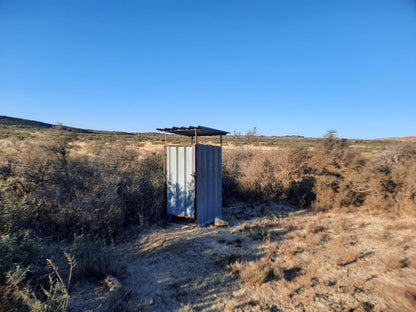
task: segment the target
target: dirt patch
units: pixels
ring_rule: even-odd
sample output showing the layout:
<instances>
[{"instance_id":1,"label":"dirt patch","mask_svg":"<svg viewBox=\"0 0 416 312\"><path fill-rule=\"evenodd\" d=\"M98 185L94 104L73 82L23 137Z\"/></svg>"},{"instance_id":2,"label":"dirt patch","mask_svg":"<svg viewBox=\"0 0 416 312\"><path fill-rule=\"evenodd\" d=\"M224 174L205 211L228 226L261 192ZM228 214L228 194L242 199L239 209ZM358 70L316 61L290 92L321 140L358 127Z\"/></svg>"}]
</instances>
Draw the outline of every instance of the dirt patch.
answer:
<instances>
[{"instance_id":1,"label":"dirt patch","mask_svg":"<svg viewBox=\"0 0 416 312\"><path fill-rule=\"evenodd\" d=\"M254 212L244 212L244 205L225 209L224 218L231 226L224 228L211 226L199 228L191 224L170 224L164 228L156 228L145 233L137 234L116 247L119 254L118 265L127 267L128 275L120 281L129 291L129 307L136 311L248 311L389 311L414 311L416 307L416 252L415 219L391 219L353 214L341 214L329 213L315 214L304 211L293 211L287 206L282 209L278 204L272 207L250 207ZM85 288L83 295L73 292L72 311L92 310L102 304L105 288ZM245 213L245 219L237 218L238 212Z\"/></svg>"}]
</instances>

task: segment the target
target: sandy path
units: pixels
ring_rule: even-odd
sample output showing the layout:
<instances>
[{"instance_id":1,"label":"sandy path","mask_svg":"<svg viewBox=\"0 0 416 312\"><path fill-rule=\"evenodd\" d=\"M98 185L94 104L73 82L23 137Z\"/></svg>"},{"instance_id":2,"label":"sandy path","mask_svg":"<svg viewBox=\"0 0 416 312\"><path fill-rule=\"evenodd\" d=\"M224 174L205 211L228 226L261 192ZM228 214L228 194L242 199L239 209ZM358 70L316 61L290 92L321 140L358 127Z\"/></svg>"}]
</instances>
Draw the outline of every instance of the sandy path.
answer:
<instances>
[{"instance_id":1,"label":"sandy path","mask_svg":"<svg viewBox=\"0 0 416 312\"><path fill-rule=\"evenodd\" d=\"M241 248L250 248L252 253L256 253L256 246L243 243L239 237L242 235L230 234L228 229L223 229L214 227L200 228L190 225L171 224L165 229L142 237L134 243L123 246L123 251L125 255L121 260L128 268L130 275L123 284L133 290L131 300L150 311L170 311L180 308L181 304L191 303L194 308L206 311L220 311L224 309L225 301L231 298L233 292L240 286L235 277L226 271L226 265L240 254Z\"/></svg>"},{"instance_id":2,"label":"sandy path","mask_svg":"<svg viewBox=\"0 0 416 312\"><path fill-rule=\"evenodd\" d=\"M230 222L230 226L223 228L213 226L205 227L197 227L192 224L182 223L172 223L164 228L151 231L121 246L121 265L126 265L130 276L122 283L133 291L131 300L139 305L139 309L150 311L172 311L191 302L194 310L213 311L223 311L227 302L232 298L234 293L240 288L240 284L236 276L232 274L227 266L248 253L253 260L262 256L264 252L261 241L254 240L238 230L240 224L258 215L246 215L250 210L243 206L239 206L232 208L227 208L224 212L224 218ZM266 211L261 211L262 215L279 211L291 211L290 207L279 205L272 207L268 205Z\"/></svg>"}]
</instances>

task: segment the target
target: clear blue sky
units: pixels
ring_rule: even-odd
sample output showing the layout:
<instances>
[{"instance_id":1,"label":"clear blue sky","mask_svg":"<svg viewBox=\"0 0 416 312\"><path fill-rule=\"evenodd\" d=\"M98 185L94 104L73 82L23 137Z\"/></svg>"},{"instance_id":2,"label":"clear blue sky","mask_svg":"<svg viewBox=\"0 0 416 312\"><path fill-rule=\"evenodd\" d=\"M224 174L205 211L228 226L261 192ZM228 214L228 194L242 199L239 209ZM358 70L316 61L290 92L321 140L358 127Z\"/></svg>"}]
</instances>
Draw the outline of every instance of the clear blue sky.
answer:
<instances>
[{"instance_id":1,"label":"clear blue sky","mask_svg":"<svg viewBox=\"0 0 416 312\"><path fill-rule=\"evenodd\" d=\"M42 1L0 0L0 114L84 128L140 132L153 131L158 127L189 125L203 125L230 131L237 130L243 133L255 126L264 135L300 135L318 137L335 128L340 136L350 138L369 138L416 135L416 0L265 0L238 1L192 0L187 1L161 0L114 1L68 0Z\"/></svg>"}]
</instances>

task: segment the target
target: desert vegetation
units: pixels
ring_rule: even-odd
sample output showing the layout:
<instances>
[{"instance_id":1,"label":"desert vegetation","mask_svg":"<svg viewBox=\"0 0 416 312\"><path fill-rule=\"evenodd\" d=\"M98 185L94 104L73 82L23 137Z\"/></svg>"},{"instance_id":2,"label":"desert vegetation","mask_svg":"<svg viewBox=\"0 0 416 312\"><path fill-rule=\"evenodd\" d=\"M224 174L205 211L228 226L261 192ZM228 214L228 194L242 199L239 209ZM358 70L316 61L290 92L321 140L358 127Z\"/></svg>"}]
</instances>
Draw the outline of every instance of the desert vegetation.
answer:
<instances>
[{"instance_id":1,"label":"desert vegetation","mask_svg":"<svg viewBox=\"0 0 416 312\"><path fill-rule=\"evenodd\" d=\"M163 136L156 134L134 134L81 131L63 127L20 126L3 124L0 130L0 311L79 311L98 308L111 310L111 303L104 304L98 295L85 304L81 291L95 292L82 283L123 290L124 305L115 304L114 309L134 311L176 309L184 311L200 310L273 311L299 310L314 311L386 311L390 310L411 311L415 306L415 253L414 218L416 214L416 143L411 141L383 140L350 140L338 138L335 131L329 131L322 138L284 137L262 137L254 130L244 135L236 133L224 139L223 160L223 187L224 217L231 225L227 228L173 228L166 224L164 213ZM186 278L159 269L170 258L177 273L182 272ZM181 269L180 264L196 269L204 267L197 279L186 277L190 268ZM166 285L155 282L152 271L170 276ZM151 292L176 297L166 301L150 298ZM168 137L171 143L186 143L186 138ZM116 283L118 279L133 290L127 291ZM388 297L383 290L393 286L393 290ZM201 142L210 143L213 138L204 138Z\"/></svg>"},{"instance_id":2,"label":"desert vegetation","mask_svg":"<svg viewBox=\"0 0 416 312\"><path fill-rule=\"evenodd\" d=\"M97 277L114 272L110 265L111 260L110 253L106 251L106 245L124 229L131 225L143 226L164 221L163 200L163 162L160 154L151 154L141 155L132 147L121 141L99 144L91 143L85 151L81 151L82 145L77 135L58 128L34 134L25 138L15 137L2 141L0 164L0 205L0 227L2 258L0 266L2 286L0 290L2 301L0 305L4 311L12 311L20 307L36 306L29 300L36 292L36 288L48 286L58 288L62 296L66 290L57 270L52 270L50 278L43 283L44 276L53 266L52 262L47 265L48 251L42 255L40 245L45 244L45 239L54 241L73 240L71 255L75 256L78 265L74 267L74 277ZM33 281L35 285L19 288L27 280ZM59 304L59 310L64 310L65 305ZM71 261L70 270L75 265ZM47 237L41 241L40 236ZM44 298L46 293L41 293Z\"/></svg>"},{"instance_id":3,"label":"desert vegetation","mask_svg":"<svg viewBox=\"0 0 416 312\"><path fill-rule=\"evenodd\" d=\"M396 215L415 215L416 195L415 165L416 147L414 143L406 143L392 144L381 149L364 144L351 146L356 143L349 140L337 138L335 131L329 131L324 137L309 148L304 146L285 146L272 149L266 149L247 147L225 149L223 165L223 187L226 200L233 198L249 201L279 200L284 199L299 207L309 207L315 211L326 211L342 209L348 211L365 211L377 213L384 212Z\"/></svg>"}]
</instances>

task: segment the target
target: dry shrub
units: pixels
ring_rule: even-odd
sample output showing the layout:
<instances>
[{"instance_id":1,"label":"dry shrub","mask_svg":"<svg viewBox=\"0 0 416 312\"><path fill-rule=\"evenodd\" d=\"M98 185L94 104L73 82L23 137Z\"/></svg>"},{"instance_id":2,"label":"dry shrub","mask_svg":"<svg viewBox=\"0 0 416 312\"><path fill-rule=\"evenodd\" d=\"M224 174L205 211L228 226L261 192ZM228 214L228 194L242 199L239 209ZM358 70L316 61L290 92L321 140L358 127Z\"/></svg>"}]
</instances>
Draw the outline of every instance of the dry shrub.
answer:
<instances>
[{"instance_id":1,"label":"dry shrub","mask_svg":"<svg viewBox=\"0 0 416 312\"><path fill-rule=\"evenodd\" d=\"M110 274L113 275L117 275L117 271L114 265L115 254L111 246L107 246L102 240L93 238L89 236L81 235L79 236L75 236L71 251L72 256L76 259L77 263L74 273L75 278L79 279L86 278L91 278L100 279Z\"/></svg>"},{"instance_id":2,"label":"dry shrub","mask_svg":"<svg viewBox=\"0 0 416 312\"><path fill-rule=\"evenodd\" d=\"M398 190L396 196L396 202L397 210L405 215L409 215L416 216L416 163L413 158L413 160L407 160L402 163L392 171L392 179L394 183L398 186Z\"/></svg>"},{"instance_id":3,"label":"dry shrub","mask_svg":"<svg viewBox=\"0 0 416 312\"><path fill-rule=\"evenodd\" d=\"M262 261L246 262L240 262L238 261L230 265L231 272L238 273L241 280L246 286L258 286L266 282L275 278L275 277L280 275L280 271L275 274L275 271L269 263L263 259Z\"/></svg>"},{"instance_id":4,"label":"dry shrub","mask_svg":"<svg viewBox=\"0 0 416 312\"><path fill-rule=\"evenodd\" d=\"M81 141L79 136L54 129L34 137L20 139L12 138L1 142L2 148L0 162L0 202L2 206L1 231L6 232L21 228L40 228L55 238L70 237L74 234L91 233L110 239L132 224L144 226L164 219L164 190L163 157L160 153L142 153L131 142L112 138L90 142ZM271 151L245 146L223 150L223 198L225 205L234 199L253 202L276 200L287 200L300 207L311 207L318 211L326 211L336 208L351 210L364 209L376 211L393 211L409 215L415 215L416 197L416 149L414 144L395 145L385 152L365 157L360 151L351 148L346 140L338 139L335 132L329 132L322 140L320 145L307 149L303 147L277 147ZM25 216L37 216L32 219Z\"/></svg>"},{"instance_id":5,"label":"dry shrub","mask_svg":"<svg viewBox=\"0 0 416 312\"><path fill-rule=\"evenodd\" d=\"M143 226L147 224L163 220L164 210L164 199L163 164L162 155L153 154L140 158L138 152L123 142L104 143L95 147L95 154L82 154L76 136L55 130L51 130L39 138L15 142L14 147L7 150L8 165L11 169L9 176L13 176L13 188L16 194L15 207L20 200L29 207L41 228L52 236L61 237L70 237L74 233L93 233L109 239L118 234L120 230L133 224Z\"/></svg>"},{"instance_id":6,"label":"dry shrub","mask_svg":"<svg viewBox=\"0 0 416 312\"><path fill-rule=\"evenodd\" d=\"M287 197L291 203L300 207L309 207L314 200L316 199L316 195L314 191L314 186L316 182L315 177L311 176L305 176L300 180L296 181L291 181Z\"/></svg>"},{"instance_id":7,"label":"dry shrub","mask_svg":"<svg viewBox=\"0 0 416 312\"><path fill-rule=\"evenodd\" d=\"M301 204L308 205L313 197L309 186L312 179L308 175L311 170L307 163L309 156L309 152L302 148L292 148L278 149L275 151L264 151L247 148L241 148L237 150L228 150L224 151L223 162L223 190L225 198L231 198L254 201L271 200L277 200L286 198L293 199L296 203Z\"/></svg>"},{"instance_id":8,"label":"dry shrub","mask_svg":"<svg viewBox=\"0 0 416 312\"><path fill-rule=\"evenodd\" d=\"M316 211L327 211L335 209L344 209L348 211L362 210L369 212L384 212L405 215L416 215L416 145L412 143L396 144L381 152L364 153L351 147L347 140L337 138L336 133L332 131L323 138L320 145L310 149L295 147L277 148L273 150L266 150L245 146L224 150L223 165L223 193L224 205L232 199L254 202L276 200L288 200L293 204L299 207L311 207Z\"/></svg>"},{"instance_id":9,"label":"dry shrub","mask_svg":"<svg viewBox=\"0 0 416 312\"><path fill-rule=\"evenodd\" d=\"M338 179L336 177L328 176L324 176L319 178L315 187L316 193L316 200L312 204L312 208L316 211L328 211L334 208L338 208L340 203L337 203L337 195L339 187L338 183Z\"/></svg>"},{"instance_id":10,"label":"dry shrub","mask_svg":"<svg viewBox=\"0 0 416 312\"><path fill-rule=\"evenodd\" d=\"M315 189L317 196L316 200L311 207L318 211L326 211L335 208L361 209L370 212L384 212L405 215L415 215L416 211L416 182L415 176L416 172L415 165L416 154L414 151L416 147L410 148L408 143L403 147L394 147L391 151L382 153L375 157L366 158L357 151L349 163L343 163L343 167L339 169L329 166L330 170L324 170L317 178ZM350 150L349 154L353 154Z\"/></svg>"},{"instance_id":11,"label":"dry shrub","mask_svg":"<svg viewBox=\"0 0 416 312\"><path fill-rule=\"evenodd\" d=\"M366 209L402 215L416 216L416 161L416 153L412 153L408 150L408 146L406 143L406 155L397 156L397 154L386 159L384 154L378 159L372 162L371 167L366 167L366 171L368 178L369 190L368 195L363 205ZM402 151L404 149L397 148Z\"/></svg>"}]
</instances>

